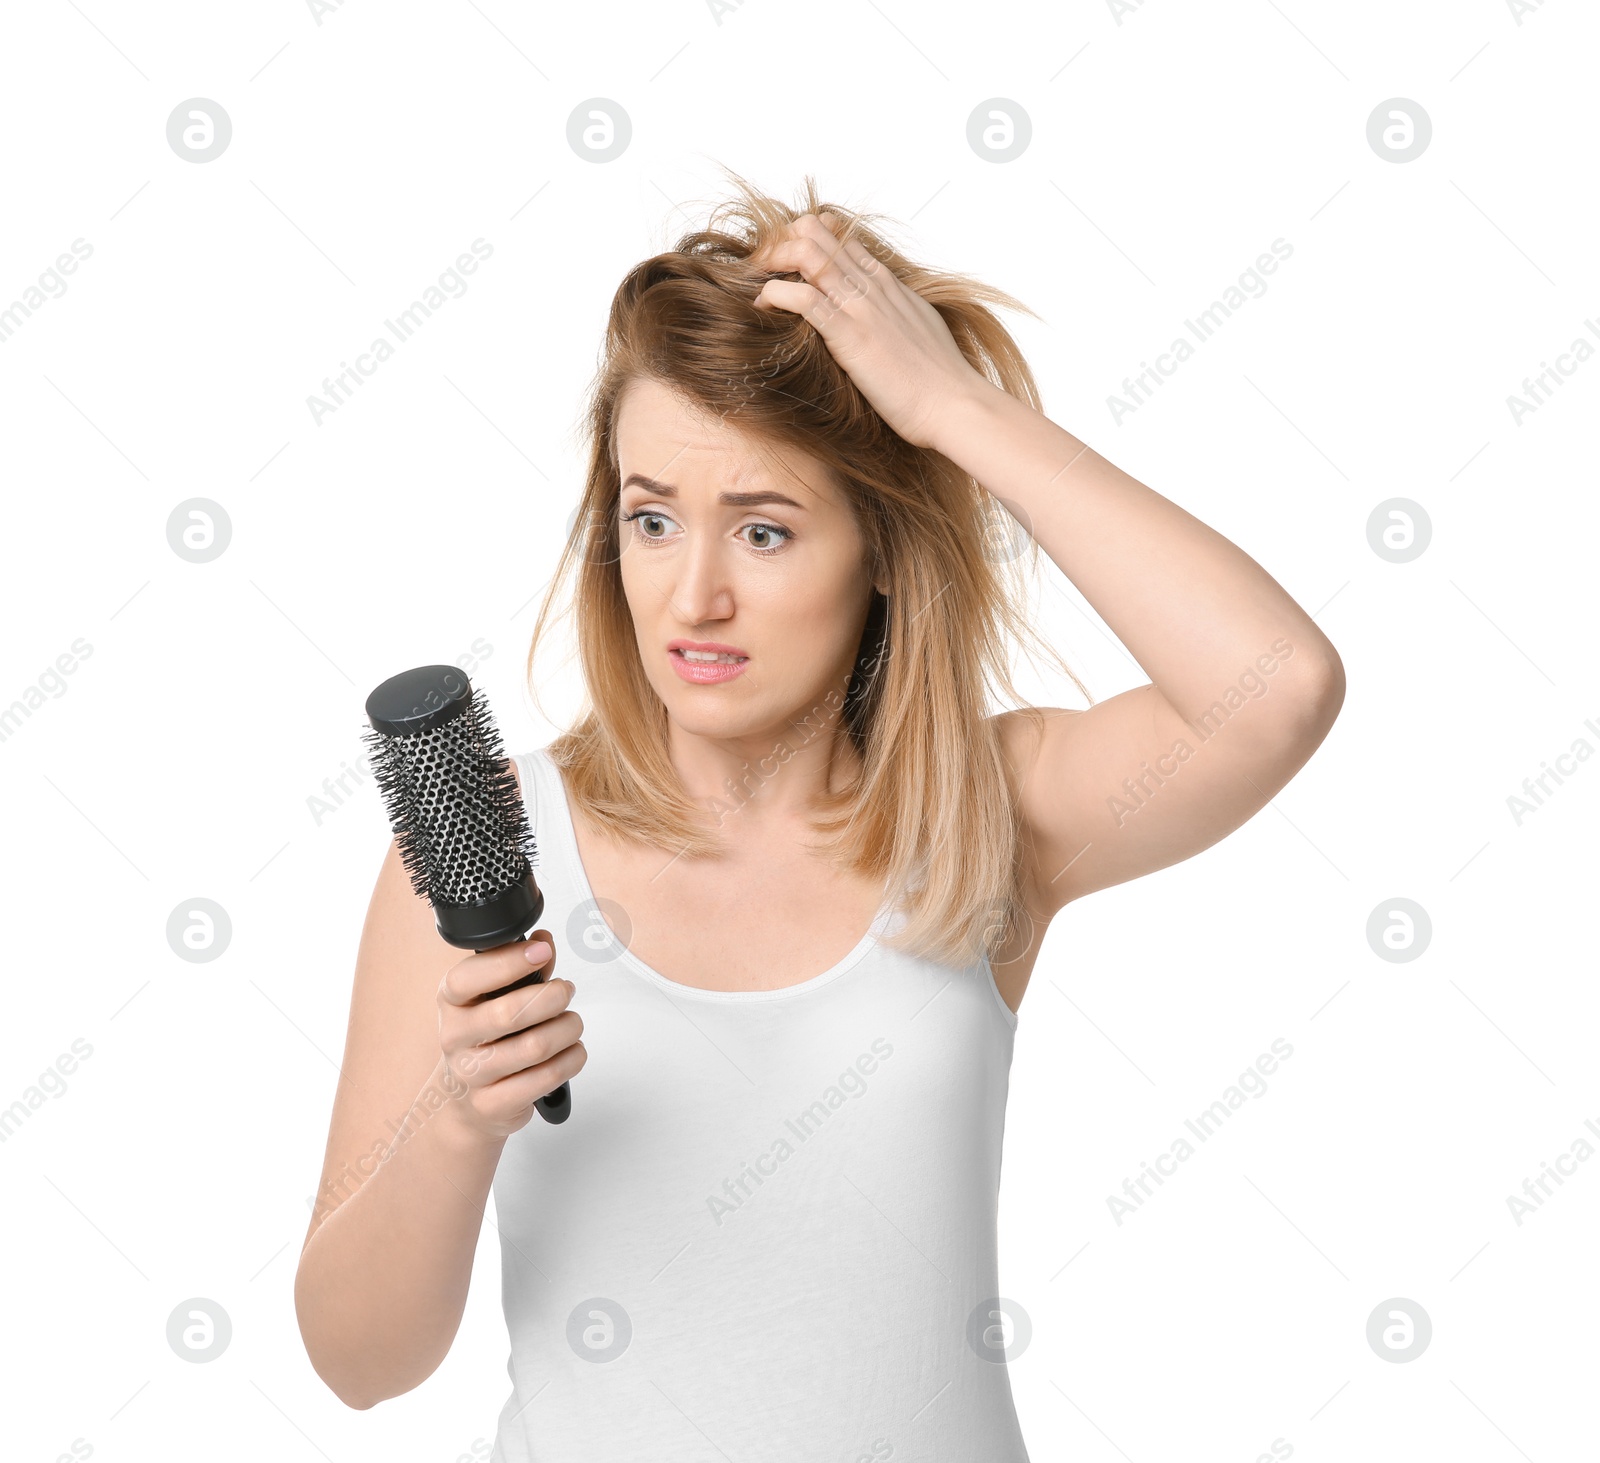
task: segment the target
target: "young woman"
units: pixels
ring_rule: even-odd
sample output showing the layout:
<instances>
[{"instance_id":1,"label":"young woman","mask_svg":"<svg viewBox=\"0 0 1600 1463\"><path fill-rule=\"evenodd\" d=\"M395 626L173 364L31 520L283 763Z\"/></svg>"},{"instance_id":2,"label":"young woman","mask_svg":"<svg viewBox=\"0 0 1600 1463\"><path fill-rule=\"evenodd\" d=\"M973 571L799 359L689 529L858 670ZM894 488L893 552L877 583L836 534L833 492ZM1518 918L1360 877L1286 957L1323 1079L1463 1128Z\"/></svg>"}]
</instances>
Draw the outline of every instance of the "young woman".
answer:
<instances>
[{"instance_id":1,"label":"young woman","mask_svg":"<svg viewBox=\"0 0 1600 1463\"><path fill-rule=\"evenodd\" d=\"M589 416L592 447L583 503L533 638L570 570L588 701L574 729L514 762L537 841L545 925L525 943L466 957L439 940L391 845L366 917L319 1201L300 1260L295 1299L311 1362L340 1398L359 1409L414 1388L440 1364L459 1325L488 1193L496 1194L512 1387L492 1450L495 1463L756 1458L1025 1461L1005 1365L1011 1323L997 1294L996 1199L1016 1015L1050 921L1071 900L1191 857L1246 821L1306 762L1337 716L1345 688L1339 656L1307 615L1249 555L1043 416L1029 367L988 306L1023 307L987 285L913 265L854 213L808 198L799 215L740 181L706 227L632 270L616 294ZM989 709L992 686L1010 694L1007 638L1029 638L1014 550L1025 530L1117 633L1151 681L1086 709ZM532 1121L534 1100L573 1078L573 1115L560 1127ZM534 967L546 983L484 1001Z\"/></svg>"}]
</instances>

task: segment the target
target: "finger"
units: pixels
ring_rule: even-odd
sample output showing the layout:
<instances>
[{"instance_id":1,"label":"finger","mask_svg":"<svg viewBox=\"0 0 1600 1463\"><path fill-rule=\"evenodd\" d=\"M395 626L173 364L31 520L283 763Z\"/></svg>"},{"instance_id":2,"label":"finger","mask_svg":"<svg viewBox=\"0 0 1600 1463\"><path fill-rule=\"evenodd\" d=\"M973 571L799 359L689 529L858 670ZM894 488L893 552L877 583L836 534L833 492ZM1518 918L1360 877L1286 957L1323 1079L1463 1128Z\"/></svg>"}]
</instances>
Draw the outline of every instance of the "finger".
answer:
<instances>
[{"instance_id":1,"label":"finger","mask_svg":"<svg viewBox=\"0 0 1600 1463\"><path fill-rule=\"evenodd\" d=\"M567 1011L550 1021L463 1053L459 1065L476 1086L486 1086L500 1079L548 1061L577 1042L583 1031L582 1019L577 1012Z\"/></svg>"},{"instance_id":2,"label":"finger","mask_svg":"<svg viewBox=\"0 0 1600 1463\"><path fill-rule=\"evenodd\" d=\"M778 241L762 257L763 265L772 272L799 271L806 281L827 295L846 299L865 292L866 282L853 274L853 260L841 252L837 240L826 245L809 236L799 235Z\"/></svg>"},{"instance_id":3,"label":"finger","mask_svg":"<svg viewBox=\"0 0 1600 1463\"><path fill-rule=\"evenodd\" d=\"M489 992L501 989L535 970L553 967L553 941L548 930L536 930L528 939L469 956L447 971L439 987L439 999L452 1005L465 1006L472 1004Z\"/></svg>"},{"instance_id":4,"label":"finger","mask_svg":"<svg viewBox=\"0 0 1600 1463\"><path fill-rule=\"evenodd\" d=\"M507 1118L529 1107L535 1101L553 1091L563 1082L577 1075L588 1061L586 1048L580 1040L542 1063L493 1082L481 1089L480 1107L490 1109L494 1115Z\"/></svg>"},{"instance_id":5,"label":"finger","mask_svg":"<svg viewBox=\"0 0 1600 1463\"><path fill-rule=\"evenodd\" d=\"M861 238L848 234L848 222L838 215L825 211L817 215L804 215L792 226L808 237L814 238L847 276L873 276L882 269L882 263ZM820 222L824 228L815 227Z\"/></svg>"},{"instance_id":6,"label":"finger","mask_svg":"<svg viewBox=\"0 0 1600 1463\"><path fill-rule=\"evenodd\" d=\"M822 292L805 282L773 279L766 282L754 302L758 308L779 308L807 318L826 337L828 324L838 315L837 309Z\"/></svg>"},{"instance_id":7,"label":"finger","mask_svg":"<svg viewBox=\"0 0 1600 1463\"><path fill-rule=\"evenodd\" d=\"M553 1018L567 1008L575 995L575 985L563 978L515 990L460 1012L452 1026L452 1041L460 1047L485 1044Z\"/></svg>"}]
</instances>

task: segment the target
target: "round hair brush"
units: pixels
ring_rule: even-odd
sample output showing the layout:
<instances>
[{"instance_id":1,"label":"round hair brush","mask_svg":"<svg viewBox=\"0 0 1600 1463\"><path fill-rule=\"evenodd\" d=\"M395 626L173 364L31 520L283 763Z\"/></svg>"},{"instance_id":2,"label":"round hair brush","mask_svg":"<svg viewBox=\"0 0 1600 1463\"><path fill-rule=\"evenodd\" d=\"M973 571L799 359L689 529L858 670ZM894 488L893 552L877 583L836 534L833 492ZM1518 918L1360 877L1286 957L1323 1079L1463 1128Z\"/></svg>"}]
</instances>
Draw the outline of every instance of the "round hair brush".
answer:
<instances>
[{"instance_id":1,"label":"round hair brush","mask_svg":"<svg viewBox=\"0 0 1600 1463\"><path fill-rule=\"evenodd\" d=\"M481 953L523 939L537 923L545 902L532 873L535 845L523 802L485 697L457 666L429 665L402 672L376 686L364 707L372 730L363 734L399 851L416 893L431 902L438 934L452 945ZM534 1104L547 1122L562 1123L571 1113L570 1085L565 1082ZM536 971L482 998L486 1000L544 980Z\"/></svg>"}]
</instances>

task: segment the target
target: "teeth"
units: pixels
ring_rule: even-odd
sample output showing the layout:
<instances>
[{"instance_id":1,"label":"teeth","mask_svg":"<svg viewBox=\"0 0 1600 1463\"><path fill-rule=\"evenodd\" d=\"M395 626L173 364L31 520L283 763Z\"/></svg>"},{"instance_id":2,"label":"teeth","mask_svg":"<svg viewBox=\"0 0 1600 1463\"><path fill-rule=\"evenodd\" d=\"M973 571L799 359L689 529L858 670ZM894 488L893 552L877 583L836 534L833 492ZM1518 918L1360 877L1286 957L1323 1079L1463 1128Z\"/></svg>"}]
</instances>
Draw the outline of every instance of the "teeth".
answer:
<instances>
[{"instance_id":1,"label":"teeth","mask_svg":"<svg viewBox=\"0 0 1600 1463\"><path fill-rule=\"evenodd\" d=\"M732 664L741 662L745 657L724 653L713 653L684 649L679 652L685 659L698 662L711 663L725 663Z\"/></svg>"}]
</instances>

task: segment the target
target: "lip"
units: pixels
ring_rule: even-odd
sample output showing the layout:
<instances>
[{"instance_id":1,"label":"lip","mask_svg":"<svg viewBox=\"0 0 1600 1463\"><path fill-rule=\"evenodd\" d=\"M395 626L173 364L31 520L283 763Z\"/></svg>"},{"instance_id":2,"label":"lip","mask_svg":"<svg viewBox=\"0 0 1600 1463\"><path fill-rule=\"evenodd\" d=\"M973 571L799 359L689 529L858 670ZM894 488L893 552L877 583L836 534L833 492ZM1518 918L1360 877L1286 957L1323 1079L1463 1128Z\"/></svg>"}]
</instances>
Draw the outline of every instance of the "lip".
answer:
<instances>
[{"instance_id":1,"label":"lip","mask_svg":"<svg viewBox=\"0 0 1600 1463\"><path fill-rule=\"evenodd\" d=\"M679 639L671 642L667 648L668 657L677 675L686 682L699 685L717 684L730 681L742 675L748 663L747 653L735 647L715 642L701 642ZM735 663L713 662L697 663L691 662L677 652L685 649L715 654L728 654L746 656L745 660Z\"/></svg>"}]
</instances>

